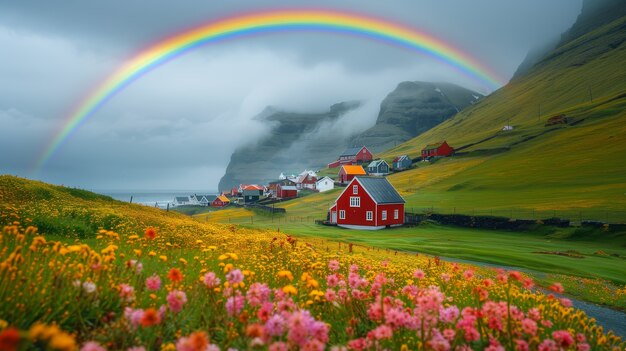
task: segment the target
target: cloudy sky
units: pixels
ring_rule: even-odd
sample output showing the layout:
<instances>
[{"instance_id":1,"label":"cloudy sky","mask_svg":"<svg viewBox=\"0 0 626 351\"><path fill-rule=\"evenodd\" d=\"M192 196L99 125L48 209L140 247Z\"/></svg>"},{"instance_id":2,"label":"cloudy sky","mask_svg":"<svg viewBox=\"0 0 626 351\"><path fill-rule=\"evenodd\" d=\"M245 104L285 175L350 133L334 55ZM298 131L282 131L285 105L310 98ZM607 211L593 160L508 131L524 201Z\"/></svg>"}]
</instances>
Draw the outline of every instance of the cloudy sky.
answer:
<instances>
[{"instance_id":1,"label":"cloudy sky","mask_svg":"<svg viewBox=\"0 0 626 351\"><path fill-rule=\"evenodd\" d=\"M288 110L307 112L323 111L336 102L358 99L368 102L360 113L353 113L351 125L368 127L375 122L378 104L399 82L409 80L448 81L489 94L489 88L428 57L378 43L326 33L283 33L259 36L203 47L163 65L134 82L108 102L71 136L40 170L33 166L67 116L88 93L129 57L148 45L182 30L221 18L262 10L296 8L337 9L379 17L426 31L463 50L505 78L509 78L530 49L558 36L572 24L580 10L582 0L528 0L520 1L484 0L399 0L235 1L191 0L181 4L164 0L106 1L61 0L57 1L1 1L0 6L0 174L13 174L54 183L91 189L165 189L208 190L215 189L234 149L264 136L268 127L251 119L269 105Z\"/></svg>"}]
</instances>

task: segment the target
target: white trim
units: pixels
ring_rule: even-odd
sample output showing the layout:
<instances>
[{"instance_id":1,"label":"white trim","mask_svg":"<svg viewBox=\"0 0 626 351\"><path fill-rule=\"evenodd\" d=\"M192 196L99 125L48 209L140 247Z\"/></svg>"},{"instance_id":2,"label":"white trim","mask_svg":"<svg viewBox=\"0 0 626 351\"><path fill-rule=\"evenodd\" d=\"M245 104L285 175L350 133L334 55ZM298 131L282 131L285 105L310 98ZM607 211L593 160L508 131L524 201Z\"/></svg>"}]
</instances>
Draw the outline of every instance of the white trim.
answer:
<instances>
[{"instance_id":1,"label":"white trim","mask_svg":"<svg viewBox=\"0 0 626 351\"><path fill-rule=\"evenodd\" d=\"M385 226L372 226L354 225L338 224L339 227L350 229L369 230L378 230L386 228Z\"/></svg>"},{"instance_id":2,"label":"white trim","mask_svg":"<svg viewBox=\"0 0 626 351\"><path fill-rule=\"evenodd\" d=\"M350 199L350 207L355 207L360 208L360 196L351 196Z\"/></svg>"},{"instance_id":3,"label":"white trim","mask_svg":"<svg viewBox=\"0 0 626 351\"><path fill-rule=\"evenodd\" d=\"M373 221L373 211L366 211L366 221Z\"/></svg>"},{"instance_id":4,"label":"white trim","mask_svg":"<svg viewBox=\"0 0 626 351\"><path fill-rule=\"evenodd\" d=\"M400 219L399 218L399 211L398 209L394 209L394 220Z\"/></svg>"},{"instance_id":5,"label":"white trim","mask_svg":"<svg viewBox=\"0 0 626 351\"><path fill-rule=\"evenodd\" d=\"M381 220L383 221L387 220L387 210L383 210L381 213Z\"/></svg>"},{"instance_id":6,"label":"white trim","mask_svg":"<svg viewBox=\"0 0 626 351\"><path fill-rule=\"evenodd\" d=\"M345 215L345 210L339 210L339 219L341 219L345 220L346 216Z\"/></svg>"}]
</instances>

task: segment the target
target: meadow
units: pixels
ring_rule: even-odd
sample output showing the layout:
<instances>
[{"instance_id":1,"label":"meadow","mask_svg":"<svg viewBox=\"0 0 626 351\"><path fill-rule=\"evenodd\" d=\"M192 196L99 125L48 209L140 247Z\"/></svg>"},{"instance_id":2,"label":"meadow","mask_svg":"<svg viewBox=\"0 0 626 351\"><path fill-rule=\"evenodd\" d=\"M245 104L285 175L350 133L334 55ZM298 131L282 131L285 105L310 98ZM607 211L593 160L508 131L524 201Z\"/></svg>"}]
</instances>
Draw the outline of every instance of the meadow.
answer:
<instances>
[{"instance_id":1,"label":"meadow","mask_svg":"<svg viewBox=\"0 0 626 351\"><path fill-rule=\"evenodd\" d=\"M545 294L533 289L534 281L522 272L498 270L448 262L437 257L380 250L367 246L338 243L318 237L294 237L269 229L252 229L230 224L202 223L180 214L120 202L85 192L4 176L0 178L0 221L4 226L0 242L0 349L101 350L217 350L221 349L318 350L363 350L374 349L425 350L478 349L501 350L619 350L626 346L621 339L597 326L594 320L570 306L571 302L552 293L563 293L563 286L555 282ZM48 229L37 230L35 223L48 223Z\"/></svg>"}]
</instances>

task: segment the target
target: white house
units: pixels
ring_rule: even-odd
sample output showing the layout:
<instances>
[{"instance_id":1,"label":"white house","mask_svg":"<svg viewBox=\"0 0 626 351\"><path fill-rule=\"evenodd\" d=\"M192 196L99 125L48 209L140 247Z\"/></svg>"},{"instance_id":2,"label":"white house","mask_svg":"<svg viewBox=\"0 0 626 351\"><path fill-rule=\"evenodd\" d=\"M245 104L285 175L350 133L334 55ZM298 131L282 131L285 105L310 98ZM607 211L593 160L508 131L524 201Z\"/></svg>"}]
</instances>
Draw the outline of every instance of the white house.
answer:
<instances>
[{"instance_id":1,"label":"white house","mask_svg":"<svg viewBox=\"0 0 626 351\"><path fill-rule=\"evenodd\" d=\"M180 197L175 197L174 200L173 204L176 206L188 205L192 202L190 202L190 198L187 196L184 196Z\"/></svg>"},{"instance_id":2,"label":"white house","mask_svg":"<svg viewBox=\"0 0 626 351\"><path fill-rule=\"evenodd\" d=\"M319 192L323 192L334 189L334 182L330 177L326 176L316 181L316 188Z\"/></svg>"}]
</instances>

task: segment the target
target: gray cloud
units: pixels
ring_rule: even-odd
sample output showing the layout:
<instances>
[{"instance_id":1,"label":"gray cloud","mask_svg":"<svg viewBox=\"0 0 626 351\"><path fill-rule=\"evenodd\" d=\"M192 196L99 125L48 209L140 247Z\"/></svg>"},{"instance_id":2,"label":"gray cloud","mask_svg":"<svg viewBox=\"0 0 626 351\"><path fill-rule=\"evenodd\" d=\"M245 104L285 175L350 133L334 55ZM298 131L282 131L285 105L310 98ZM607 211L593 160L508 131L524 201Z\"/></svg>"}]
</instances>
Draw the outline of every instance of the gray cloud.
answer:
<instances>
[{"instance_id":1,"label":"gray cloud","mask_svg":"<svg viewBox=\"0 0 626 351\"><path fill-rule=\"evenodd\" d=\"M414 53L363 40L320 33L283 33L230 42L202 48L157 68L132 84L104 106L70 138L36 177L47 181L89 188L214 188L235 149L264 135L269 127L252 118L269 105L300 112L324 111L335 102L360 99L375 107L398 82L405 80L449 81L485 92L484 87L444 65ZM311 1L240 1L222 2L194 0L181 5L166 1L99 2L71 1L46 2L24 0L0 3L0 44L3 49L0 66L0 172L29 176L31 166L58 126L89 91L128 57L149 43L193 25L242 12L289 7L311 7ZM354 0L341 1L322 0L314 3L315 7L340 9L378 16L426 30L462 48L506 77L510 76L529 49L562 32L573 22L580 8L580 1L569 0L509 2L497 0L464 1L442 0L404 0L391 2ZM373 123L378 108L367 108L343 118L335 128L352 129Z\"/></svg>"}]
</instances>

